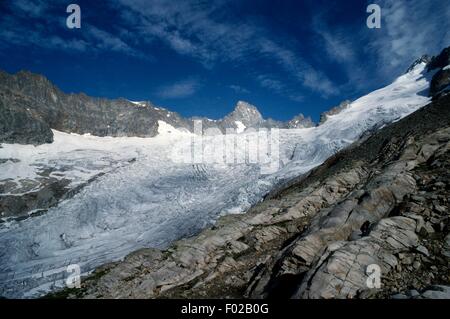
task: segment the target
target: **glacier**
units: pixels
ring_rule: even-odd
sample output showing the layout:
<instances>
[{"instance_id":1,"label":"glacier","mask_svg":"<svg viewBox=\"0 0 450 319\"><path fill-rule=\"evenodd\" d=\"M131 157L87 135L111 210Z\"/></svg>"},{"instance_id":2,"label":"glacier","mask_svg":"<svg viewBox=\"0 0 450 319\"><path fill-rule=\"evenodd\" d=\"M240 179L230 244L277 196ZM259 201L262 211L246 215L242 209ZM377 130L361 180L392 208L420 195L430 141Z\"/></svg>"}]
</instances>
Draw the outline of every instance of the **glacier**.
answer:
<instances>
[{"instance_id":1,"label":"glacier","mask_svg":"<svg viewBox=\"0 0 450 319\"><path fill-rule=\"evenodd\" d=\"M325 122L318 127L280 130L280 168L272 174L261 174L259 164L181 163L172 160L171 147L179 142L192 139L192 134L161 123L158 136L151 138L123 137L102 137L72 134L54 131L54 143L40 146L5 144L0 149L0 158L13 158L21 161L8 161L0 165L0 181L39 178L39 171L44 166L51 166L53 177L69 179L73 185L82 184L94 176L99 176L72 197L63 201L43 214L20 220L5 219L0 225L0 296L20 298L37 297L64 286L67 275L65 268L71 264L79 264L84 275L102 264L121 259L129 253L143 247L165 248L178 239L191 236L212 225L222 215L243 213L260 200L276 185L307 172L340 150L356 141L367 132L399 120L427 104L430 99L423 93L429 89L429 79L423 62L387 86L356 100L338 114L329 116ZM220 143L223 139L210 137L204 143Z\"/></svg>"}]
</instances>

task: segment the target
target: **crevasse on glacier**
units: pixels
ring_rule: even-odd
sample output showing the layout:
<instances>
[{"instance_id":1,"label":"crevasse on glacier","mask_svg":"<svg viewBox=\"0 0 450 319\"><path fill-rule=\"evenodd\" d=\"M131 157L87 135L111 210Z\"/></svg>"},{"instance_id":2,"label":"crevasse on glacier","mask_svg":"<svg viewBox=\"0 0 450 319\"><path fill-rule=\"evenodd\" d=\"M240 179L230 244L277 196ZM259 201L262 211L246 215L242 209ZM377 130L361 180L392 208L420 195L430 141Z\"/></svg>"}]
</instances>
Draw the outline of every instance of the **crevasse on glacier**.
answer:
<instances>
[{"instance_id":1,"label":"crevasse on glacier","mask_svg":"<svg viewBox=\"0 0 450 319\"><path fill-rule=\"evenodd\" d=\"M400 119L428 103L429 99L419 93L429 88L424 64L420 64L412 71L400 77L390 85L360 98L340 113L328 117L326 122L317 127L303 129L281 130L280 141L281 167L275 174L261 175L258 165L186 164L174 163L170 158L170 146L179 140L192 138L188 135L163 132L155 138L117 138L85 136L55 132L55 143L38 147L7 144L0 150L2 157L17 158L22 161L15 163L11 162L1 174L2 179L36 178L36 169L41 165L66 166L72 169L62 171L62 175L77 183L101 171L107 173L82 189L73 197L64 201L44 214L21 221L10 221L0 225L0 295L8 297L25 297L38 296L64 284L65 268L70 264L79 264L84 274L104 263L119 259L134 250L144 247L164 248L177 239L194 234L211 224L220 216L224 214L245 212L249 207L261 199L276 183L299 175L322 163L331 155L358 139L365 132ZM215 138L210 138L207 143L215 143ZM131 163L127 161L132 158L137 160Z\"/></svg>"}]
</instances>

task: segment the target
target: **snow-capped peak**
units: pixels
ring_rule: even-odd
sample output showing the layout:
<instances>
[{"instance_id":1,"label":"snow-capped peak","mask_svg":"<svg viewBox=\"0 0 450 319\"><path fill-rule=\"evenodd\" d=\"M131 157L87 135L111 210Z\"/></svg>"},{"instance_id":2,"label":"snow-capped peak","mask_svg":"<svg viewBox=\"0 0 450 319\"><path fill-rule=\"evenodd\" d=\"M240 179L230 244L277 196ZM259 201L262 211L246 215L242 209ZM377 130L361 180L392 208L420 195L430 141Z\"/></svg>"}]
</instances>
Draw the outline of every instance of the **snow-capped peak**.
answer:
<instances>
[{"instance_id":1,"label":"snow-capped peak","mask_svg":"<svg viewBox=\"0 0 450 319\"><path fill-rule=\"evenodd\" d=\"M128 101L137 106L143 107L146 107L147 106L147 102L143 101L132 101L130 100Z\"/></svg>"},{"instance_id":2,"label":"snow-capped peak","mask_svg":"<svg viewBox=\"0 0 450 319\"><path fill-rule=\"evenodd\" d=\"M234 110L230 115L235 116L235 120L241 120L239 119L240 117L243 123L248 122L247 124L252 124L256 122L259 122L263 120L263 118L257 107L249 103L242 101L238 101Z\"/></svg>"},{"instance_id":3,"label":"snow-capped peak","mask_svg":"<svg viewBox=\"0 0 450 319\"><path fill-rule=\"evenodd\" d=\"M234 110L229 114L223 118L222 122L225 127L231 127L238 128L247 127L245 128L252 127L257 127L260 123L265 122L261 114L255 106L243 101L239 101L236 105ZM235 124L238 122L241 123L243 126Z\"/></svg>"},{"instance_id":4,"label":"snow-capped peak","mask_svg":"<svg viewBox=\"0 0 450 319\"><path fill-rule=\"evenodd\" d=\"M243 101L239 100L241 101L238 101L235 107L235 111L238 110L250 110L255 111L259 113L258 109L253 105L247 102Z\"/></svg>"}]
</instances>

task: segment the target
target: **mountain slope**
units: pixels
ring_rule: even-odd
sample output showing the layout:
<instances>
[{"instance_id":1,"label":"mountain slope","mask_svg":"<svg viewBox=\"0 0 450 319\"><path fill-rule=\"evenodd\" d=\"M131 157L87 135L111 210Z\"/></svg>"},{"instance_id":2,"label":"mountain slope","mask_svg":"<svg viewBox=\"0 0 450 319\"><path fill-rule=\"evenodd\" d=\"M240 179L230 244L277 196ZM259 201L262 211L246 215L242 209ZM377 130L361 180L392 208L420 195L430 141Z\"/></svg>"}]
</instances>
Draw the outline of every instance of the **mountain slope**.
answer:
<instances>
[{"instance_id":1,"label":"mountain slope","mask_svg":"<svg viewBox=\"0 0 450 319\"><path fill-rule=\"evenodd\" d=\"M141 277L139 268L127 285L119 274L128 274L121 267L108 278L105 295L136 296L143 292L156 296L178 284L200 279L223 257L220 252L225 246L239 252L251 247L257 251L268 249L271 241L296 232L296 224L289 222L296 218L298 209L270 209L264 215L232 215L247 211L275 188L287 182L294 183L298 177L304 175L353 142L366 139L372 133L393 122L398 121L429 103L428 90L432 73L427 73L425 63L419 63L408 73L400 77L390 85L358 99L336 114L328 116L324 123L316 127L279 130L279 158L275 157L276 169L269 174L261 173L262 163L235 162L178 162L171 151L180 145L191 145L192 134L174 128L164 121L157 121L159 133L155 138L105 137L85 136L54 131L55 142L34 147L30 145L4 144L0 151L1 164L0 176L2 191L0 204L4 205L6 199L14 206L24 196L47 198L48 192L41 192L42 181L59 182L78 192L52 205L21 221L8 218L0 226L1 255L0 260L0 295L16 297L38 296L62 286L65 272L56 272L71 263L79 264L84 274L107 262L116 260L141 247L165 249L178 239L192 236L214 223L221 216L227 215L217 226L217 231L209 230L194 239L177 243L170 249L175 255L153 250L154 259L146 269L153 273L153 265L162 267L157 274ZM319 183L308 188L317 190L308 201L301 204L313 213L347 192L334 182L326 186ZM204 149L213 149L216 160L224 143L222 136L211 136L204 139ZM232 137L236 139L236 157L245 159L246 145L243 141L247 136L246 132ZM239 239L252 230L261 230L244 243ZM348 190L361 177L351 173ZM292 208L299 198L292 197L285 208ZM223 221L238 221L223 228L219 227ZM136 258L147 264L148 259L138 253ZM361 174L365 173L363 164L356 167ZM134 269L132 265L124 263L124 267ZM272 227L265 228L267 220ZM143 290L135 286L143 284Z\"/></svg>"},{"instance_id":2,"label":"mountain slope","mask_svg":"<svg viewBox=\"0 0 450 319\"><path fill-rule=\"evenodd\" d=\"M245 214L222 217L213 228L204 231L196 237L177 242L167 250L144 249L129 255L124 261L103 266L83 282L82 289L64 292L68 297L107 298L186 298L204 297L215 298L243 297L258 298L318 298L421 297L425 298L450 297L450 278L448 270L450 259L449 211L450 107L450 96L445 96L404 119L382 129L366 140L338 153L308 175L289 186L272 193ZM366 284L366 268L373 264L380 265L383 277L381 289L370 289Z\"/></svg>"},{"instance_id":3,"label":"mountain slope","mask_svg":"<svg viewBox=\"0 0 450 319\"><path fill-rule=\"evenodd\" d=\"M262 203L255 205L246 214L222 216L213 228L204 231L196 237L177 242L165 251L146 249L131 254L122 262L103 266L85 281L81 290L65 292L72 297L105 297L142 298L169 297L334 298L364 298L376 296L389 297L399 292L406 293L402 297L448 297L449 286L448 261L450 244L448 222L448 161L450 149L450 96L444 96L426 107L391 125L381 119L392 111L405 112L414 100L414 92L427 92L427 82L420 82L425 63L420 63L391 85L356 101L342 111L328 118L311 136L326 141L331 132L343 139L352 135L344 128L370 124L367 128L385 127L333 156L313 171L274 189ZM372 264L380 265L383 276L383 289L369 289L366 284L366 267ZM316 156L314 148L312 152L294 150L293 160L277 173L282 175L296 167L299 174L304 159L312 160ZM307 140L310 129L302 130L301 138L307 141L301 146L314 145L314 140Z\"/></svg>"}]
</instances>

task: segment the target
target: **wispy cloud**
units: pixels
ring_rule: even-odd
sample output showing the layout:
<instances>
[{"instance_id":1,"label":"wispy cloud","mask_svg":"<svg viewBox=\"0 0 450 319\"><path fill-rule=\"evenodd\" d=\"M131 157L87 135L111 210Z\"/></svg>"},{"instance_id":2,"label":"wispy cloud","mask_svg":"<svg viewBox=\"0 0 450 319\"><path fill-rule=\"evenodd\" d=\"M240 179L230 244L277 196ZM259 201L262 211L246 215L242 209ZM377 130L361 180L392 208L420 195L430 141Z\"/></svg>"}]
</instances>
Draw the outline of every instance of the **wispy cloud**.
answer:
<instances>
[{"instance_id":1,"label":"wispy cloud","mask_svg":"<svg viewBox=\"0 0 450 319\"><path fill-rule=\"evenodd\" d=\"M303 101L304 97L300 94L289 89L285 84L278 80L266 74L261 74L257 76L257 80L261 86L270 90L281 96L282 96L290 100L295 102L299 102Z\"/></svg>"},{"instance_id":2,"label":"wispy cloud","mask_svg":"<svg viewBox=\"0 0 450 319\"><path fill-rule=\"evenodd\" d=\"M314 31L319 35L321 39L326 53L333 61L346 63L350 62L354 62L355 58L355 53L352 47L352 43L348 39L348 33L346 32L331 30L325 25L322 23L317 22L314 26Z\"/></svg>"},{"instance_id":3,"label":"wispy cloud","mask_svg":"<svg viewBox=\"0 0 450 319\"><path fill-rule=\"evenodd\" d=\"M49 6L48 5L45 1L39 0L32 1L22 0L17 0L12 2L12 4L15 10L18 14L25 15L29 17L36 17L40 16L47 10Z\"/></svg>"},{"instance_id":4,"label":"wispy cloud","mask_svg":"<svg viewBox=\"0 0 450 319\"><path fill-rule=\"evenodd\" d=\"M229 88L233 90L235 92L241 94L247 94L251 92L247 89L241 86L237 85L229 85Z\"/></svg>"},{"instance_id":5,"label":"wispy cloud","mask_svg":"<svg viewBox=\"0 0 450 319\"><path fill-rule=\"evenodd\" d=\"M198 61L208 69L221 62L231 62L237 64L245 64L249 62L262 60L279 65L281 71L295 83L295 87L304 87L325 96L338 94L338 89L325 74L306 61L296 49L296 40L292 38L282 39L263 23L237 19L229 8L229 2L220 0L211 2L192 0L184 1L152 0L150 5L146 0L121 0L117 3L108 2L109 7L120 19L106 29L98 25L94 21L82 22L82 28L68 38L61 36L66 31L60 15L54 15L55 8L61 9L61 3L52 3L36 0L31 6L26 0L18 0L14 5L14 13L8 22L0 22L0 39L4 41L4 45L12 44L25 46L27 44L48 49L78 52L115 52L146 59L152 59L152 56L139 49L160 40L180 55L188 56ZM37 26L30 33L30 23Z\"/></svg>"},{"instance_id":6,"label":"wispy cloud","mask_svg":"<svg viewBox=\"0 0 450 319\"><path fill-rule=\"evenodd\" d=\"M12 45L21 47L24 46L31 46L41 48L56 50L62 50L66 51L69 50L75 52L83 52L89 49L89 43L83 39L65 39L57 35L53 35L45 34L41 31L39 29L33 30L26 29L24 26L8 17L5 17L0 24L0 43L4 46Z\"/></svg>"},{"instance_id":7,"label":"wispy cloud","mask_svg":"<svg viewBox=\"0 0 450 319\"><path fill-rule=\"evenodd\" d=\"M349 88L356 90L364 89L373 82L374 78L367 76L369 69L368 63L361 63L361 60L365 57L361 57L359 37L355 37L355 33L357 34L362 32L355 30L351 31L351 27L339 27L335 26L331 27L328 25L325 16L318 14L313 20L312 30L317 34L319 40L317 50L324 53L327 61L336 65L335 69L341 69L346 76L348 81L340 86L340 92L345 91Z\"/></svg>"},{"instance_id":8,"label":"wispy cloud","mask_svg":"<svg viewBox=\"0 0 450 319\"><path fill-rule=\"evenodd\" d=\"M443 48L450 45L450 7L447 1L432 0L428 1L418 0L384 0L380 2L382 9L382 27L373 41L369 43L368 49L376 54L382 71L387 73L403 71L414 59L419 57L424 54L437 54Z\"/></svg>"},{"instance_id":9,"label":"wispy cloud","mask_svg":"<svg viewBox=\"0 0 450 319\"><path fill-rule=\"evenodd\" d=\"M210 2L194 1L168 1L160 0L152 1L152 6L142 0L121 0L122 8L122 17L130 27L134 29L139 36L147 41L160 40L180 54L192 57L207 67L211 66L218 62L230 61L241 63L254 59L265 59L277 64L291 77L305 87L326 96L338 93L338 89L333 85L326 75L309 64L299 53L277 41L277 37L272 35L271 30L263 25L250 22L243 22L234 18L226 8L227 2L223 1ZM295 43L295 40L291 39L285 42Z\"/></svg>"},{"instance_id":10,"label":"wispy cloud","mask_svg":"<svg viewBox=\"0 0 450 319\"><path fill-rule=\"evenodd\" d=\"M111 34L92 25L85 25L84 28L85 33L84 34L90 43L95 43L94 47L98 50L107 50L111 51L124 53L128 55L145 58L152 58L152 55L147 55L131 47L121 39Z\"/></svg>"},{"instance_id":11,"label":"wispy cloud","mask_svg":"<svg viewBox=\"0 0 450 319\"><path fill-rule=\"evenodd\" d=\"M362 87L374 82L392 78L407 67L414 59L425 53L435 54L444 47L450 45L450 6L444 0L381 0L377 3L382 7L382 28L378 30L367 30L363 18L359 24L346 23L341 19L332 19L333 11L324 11L308 28L314 39L301 44L294 34L273 29L264 17L244 19L236 16L233 2L222 0L213 1L193 0L180 1L162 0L129 0L107 1L104 8L114 21L111 25L101 25L102 19L83 20L81 29L68 33L64 25L64 1L19 0L0 3L0 7L8 9L0 21L0 46L29 46L54 50L91 53L115 52L142 59L154 59L148 49L164 45L180 55L199 62L206 68L211 69L220 64L231 63L236 66L244 66L256 61L260 65L276 67L277 77L267 76L268 69L258 69L255 78L260 85L293 100L299 100L303 97L296 90L314 92L325 98L347 92L349 87ZM347 76L347 83L340 79L336 85L336 76L329 71L343 70ZM318 51L311 55L301 46L305 46ZM361 19L367 14L362 10Z\"/></svg>"},{"instance_id":12,"label":"wispy cloud","mask_svg":"<svg viewBox=\"0 0 450 319\"><path fill-rule=\"evenodd\" d=\"M386 84L403 72L416 59L425 54L436 54L445 47L450 46L450 7L445 1L437 0L379 0L382 20L381 29L368 29L364 23L358 24L333 24L333 13L325 11L319 13L313 20L311 28L318 37L318 43L317 50L326 54L326 63L337 63L338 67L344 71L348 81L341 84L339 88L341 92L348 92ZM374 1L367 1L368 5Z\"/></svg>"},{"instance_id":13,"label":"wispy cloud","mask_svg":"<svg viewBox=\"0 0 450 319\"><path fill-rule=\"evenodd\" d=\"M262 75L262 74L256 77L262 87L267 88L277 93L282 94L282 93L284 89L284 85L279 81L270 77L267 75Z\"/></svg>"},{"instance_id":14,"label":"wispy cloud","mask_svg":"<svg viewBox=\"0 0 450 319\"><path fill-rule=\"evenodd\" d=\"M194 94L201 86L200 82L196 79L187 79L168 85L160 87L156 92L159 97L165 99L176 99L188 97Z\"/></svg>"},{"instance_id":15,"label":"wispy cloud","mask_svg":"<svg viewBox=\"0 0 450 319\"><path fill-rule=\"evenodd\" d=\"M122 33L120 29L117 29L119 36L115 36L110 32L104 30L89 23L82 22L82 29L74 30L69 35L67 31L64 18L66 13L63 9L66 7L62 1L46 2L39 0L34 1L19 0L11 2L9 8L10 14L4 15L0 21L0 39L3 46L13 45L26 46L31 46L59 51L86 52L118 52L137 57L151 60L151 56L132 47L119 37Z\"/></svg>"}]
</instances>

